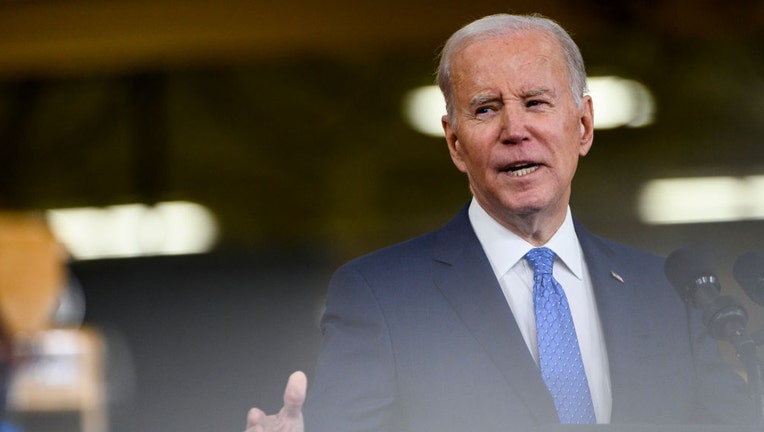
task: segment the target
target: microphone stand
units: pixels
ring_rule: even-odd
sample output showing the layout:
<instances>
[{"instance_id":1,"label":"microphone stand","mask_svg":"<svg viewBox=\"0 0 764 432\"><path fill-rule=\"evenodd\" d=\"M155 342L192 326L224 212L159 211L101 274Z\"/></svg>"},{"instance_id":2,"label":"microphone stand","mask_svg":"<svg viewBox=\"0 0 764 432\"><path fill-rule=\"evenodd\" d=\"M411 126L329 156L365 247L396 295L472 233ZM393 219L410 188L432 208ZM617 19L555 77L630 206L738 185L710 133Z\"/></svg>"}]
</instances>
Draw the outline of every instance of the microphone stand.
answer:
<instances>
[{"instance_id":1,"label":"microphone stand","mask_svg":"<svg viewBox=\"0 0 764 432\"><path fill-rule=\"evenodd\" d=\"M755 403L757 424L760 428L764 429L764 395L762 395L762 365L757 353L757 344L746 330L747 318L747 311L733 297L724 295L715 297L704 306L703 319L712 336L717 339L728 341L735 348L737 355L745 369L747 376L747 381L750 391Z\"/></svg>"},{"instance_id":2,"label":"microphone stand","mask_svg":"<svg viewBox=\"0 0 764 432\"><path fill-rule=\"evenodd\" d=\"M667 257L665 265L666 276L685 302L694 307L702 309L702 320L712 337L718 340L725 340L732 344L747 374L749 388L755 403L757 423L760 428L764 429L764 397L762 397L762 365L757 355L757 344L747 332L748 315L745 309L734 297L720 294L720 287L716 276L690 249L678 249ZM762 336L757 334L757 339Z\"/></svg>"},{"instance_id":3,"label":"microphone stand","mask_svg":"<svg viewBox=\"0 0 764 432\"><path fill-rule=\"evenodd\" d=\"M762 366L757 354L757 345L752 337L747 334L744 329L738 329L731 332L728 339L735 349L738 357L746 370L747 376L747 382L754 400L757 413L757 425L764 429L764 397L762 394Z\"/></svg>"}]
</instances>

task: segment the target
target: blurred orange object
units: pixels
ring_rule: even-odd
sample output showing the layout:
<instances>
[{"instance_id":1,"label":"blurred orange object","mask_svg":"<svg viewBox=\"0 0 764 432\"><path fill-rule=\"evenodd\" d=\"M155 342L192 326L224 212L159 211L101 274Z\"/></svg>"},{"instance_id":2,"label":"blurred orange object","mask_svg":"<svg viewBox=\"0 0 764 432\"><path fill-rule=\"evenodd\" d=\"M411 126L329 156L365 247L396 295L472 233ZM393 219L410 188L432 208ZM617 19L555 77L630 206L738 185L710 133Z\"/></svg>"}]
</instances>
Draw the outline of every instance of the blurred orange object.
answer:
<instances>
[{"instance_id":1,"label":"blurred orange object","mask_svg":"<svg viewBox=\"0 0 764 432\"><path fill-rule=\"evenodd\" d=\"M58 242L47 225L44 218L31 213L15 212L0 212L0 323L8 336L30 335L47 328L59 299L60 292L64 285L65 269L64 270L65 254L63 246Z\"/></svg>"}]
</instances>

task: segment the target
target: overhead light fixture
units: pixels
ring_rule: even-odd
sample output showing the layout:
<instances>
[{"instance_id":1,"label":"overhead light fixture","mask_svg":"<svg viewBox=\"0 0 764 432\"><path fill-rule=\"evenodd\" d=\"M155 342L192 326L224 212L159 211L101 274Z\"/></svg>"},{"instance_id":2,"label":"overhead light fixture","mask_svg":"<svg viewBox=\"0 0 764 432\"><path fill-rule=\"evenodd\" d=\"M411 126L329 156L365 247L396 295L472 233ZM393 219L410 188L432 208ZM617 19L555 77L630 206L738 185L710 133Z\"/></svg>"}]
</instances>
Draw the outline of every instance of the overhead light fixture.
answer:
<instances>
[{"instance_id":1,"label":"overhead light fixture","mask_svg":"<svg viewBox=\"0 0 764 432\"><path fill-rule=\"evenodd\" d=\"M404 117L409 124L417 131L429 136L440 137L444 137L441 121L442 116L446 114L446 107L445 100L438 86L433 85L415 88L404 95L403 105Z\"/></svg>"},{"instance_id":2,"label":"overhead light fixture","mask_svg":"<svg viewBox=\"0 0 764 432\"><path fill-rule=\"evenodd\" d=\"M614 76L604 76L602 77L589 77L587 81L594 108L594 128L599 129L610 129L620 127L630 127L634 128L647 126L654 121L655 103L654 98L647 87L636 81ZM444 97L436 85L415 88L404 95L403 104L403 117L415 130L426 135L440 137L444 136L440 118L446 113Z\"/></svg>"},{"instance_id":3,"label":"overhead light fixture","mask_svg":"<svg viewBox=\"0 0 764 432\"><path fill-rule=\"evenodd\" d=\"M64 244L75 259L91 259L199 253L209 251L214 245L217 239L218 231L217 221L211 211L205 207L195 203L181 201L159 203L155 205L135 204L118 205L99 208L94 207L80 208L56 209L46 211L46 218L55 236Z\"/></svg>"},{"instance_id":4,"label":"overhead light fixture","mask_svg":"<svg viewBox=\"0 0 764 432\"><path fill-rule=\"evenodd\" d=\"M610 129L620 127L630 127L634 128L647 126L653 122L655 110L655 101L649 89L639 82L614 76L605 76L601 77L588 77L587 82L589 94L592 98L594 109L594 129Z\"/></svg>"},{"instance_id":5,"label":"overhead light fixture","mask_svg":"<svg viewBox=\"0 0 764 432\"><path fill-rule=\"evenodd\" d=\"M744 177L720 176L718 177L704 177L657 179L650 181L643 186L638 198L638 210L641 221L650 224L680 224L722 222L764 219L764 176L748 176Z\"/></svg>"}]
</instances>

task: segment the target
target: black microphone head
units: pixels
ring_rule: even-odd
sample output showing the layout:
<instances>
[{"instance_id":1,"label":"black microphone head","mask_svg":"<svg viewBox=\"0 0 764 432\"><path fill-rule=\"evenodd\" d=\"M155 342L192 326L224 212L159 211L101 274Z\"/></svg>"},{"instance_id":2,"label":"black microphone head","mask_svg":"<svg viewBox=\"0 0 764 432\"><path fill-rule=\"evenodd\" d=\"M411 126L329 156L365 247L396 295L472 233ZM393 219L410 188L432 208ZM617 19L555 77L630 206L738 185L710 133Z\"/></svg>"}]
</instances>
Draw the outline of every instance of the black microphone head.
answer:
<instances>
[{"instance_id":1,"label":"black microphone head","mask_svg":"<svg viewBox=\"0 0 764 432\"><path fill-rule=\"evenodd\" d=\"M749 298L758 304L764 306L764 254L752 251L744 254L737 259L733 268L733 276Z\"/></svg>"},{"instance_id":2,"label":"black microphone head","mask_svg":"<svg viewBox=\"0 0 764 432\"><path fill-rule=\"evenodd\" d=\"M681 248L671 253L666 259L664 265L664 271L669 281L672 285L679 293L680 297L685 301L693 301L694 289L699 283L710 283L716 286L718 292L719 288L716 275L705 263L700 257L698 253L689 248Z\"/></svg>"},{"instance_id":3,"label":"black microphone head","mask_svg":"<svg viewBox=\"0 0 764 432\"><path fill-rule=\"evenodd\" d=\"M696 252L688 248L682 248L671 253L667 258L664 264L664 271L668 279L686 303L703 310L702 320L708 329L711 336L717 339L731 341L738 341L745 332L748 316L746 311L733 296L720 296L720 286L717 278L713 271L704 262Z\"/></svg>"}]
</instances>

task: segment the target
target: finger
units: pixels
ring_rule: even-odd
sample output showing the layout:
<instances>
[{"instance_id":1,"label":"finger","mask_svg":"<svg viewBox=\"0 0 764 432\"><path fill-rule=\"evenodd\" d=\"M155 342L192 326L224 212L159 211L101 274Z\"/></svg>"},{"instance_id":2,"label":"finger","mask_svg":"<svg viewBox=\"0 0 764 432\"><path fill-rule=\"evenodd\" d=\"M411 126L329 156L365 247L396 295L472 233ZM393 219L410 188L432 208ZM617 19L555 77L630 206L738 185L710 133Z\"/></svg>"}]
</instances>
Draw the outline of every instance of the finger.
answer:
<instances>
[{"instance_id":1,"label":"finger","mask_svg":"<svg viewBox=\"0 0 764 432\"><path fill-rule=\"evenodd\" d=\"M307 377L302 371L296 371L289 377L284 394L284 407L282 411L283 415L294 418L301 417L301 410L305 399L307 387Z\"/></svg>"},{"instance_id":2,"label":"finger","mask_svg":"<svg viewBox=\"0 0 764 432\"><path fill-rule=\"evenodd\" d=\"M248 411L247 417L247 421L246 426L248 431L256 426L261 425L266 417L265 413L261 410L257 408L253 408Z\"/></svg>"}]
</instances>

